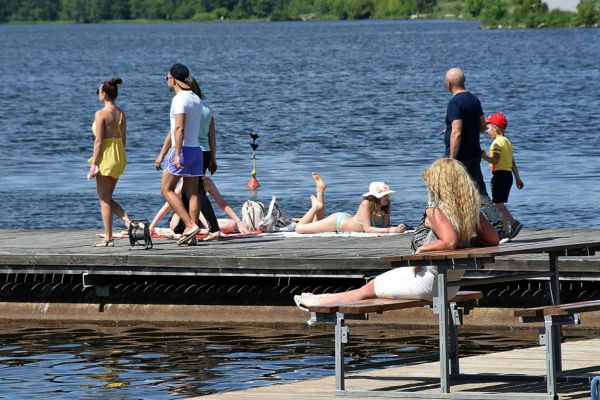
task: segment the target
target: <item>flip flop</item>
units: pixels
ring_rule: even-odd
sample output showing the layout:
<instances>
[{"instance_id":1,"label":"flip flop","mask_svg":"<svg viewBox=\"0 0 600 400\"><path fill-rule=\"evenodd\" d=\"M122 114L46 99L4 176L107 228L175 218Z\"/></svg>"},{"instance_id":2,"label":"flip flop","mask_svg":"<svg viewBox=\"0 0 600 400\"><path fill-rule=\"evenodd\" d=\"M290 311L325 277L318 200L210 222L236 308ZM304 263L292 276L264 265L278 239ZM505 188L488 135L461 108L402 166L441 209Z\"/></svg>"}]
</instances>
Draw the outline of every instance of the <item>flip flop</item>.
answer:
<instances>
[{"instance_id":1,"label":"flip flop","mask_svg":"<svg viewBox=\"0 0 600 400\"><path fill-rule=\"evenodd\" d=\"M303 306L301 302L302 300L302 299L301 295L295 295L293 298L296 305L301 311L307 312L309 311L307 307Z\"/></svg>"},{"instance_id":2,"label":"flip flop","mask_svg":"<svg viewBox=\"0 0 600 400\"><path fill-rule=\"evenodd\" d=\"M192 240L197 234L201 229L199 226L198 228L186 234L183 234L179 240L177 242L178 245L181 245L186 244Z\"/></svg>"}]
</instances>

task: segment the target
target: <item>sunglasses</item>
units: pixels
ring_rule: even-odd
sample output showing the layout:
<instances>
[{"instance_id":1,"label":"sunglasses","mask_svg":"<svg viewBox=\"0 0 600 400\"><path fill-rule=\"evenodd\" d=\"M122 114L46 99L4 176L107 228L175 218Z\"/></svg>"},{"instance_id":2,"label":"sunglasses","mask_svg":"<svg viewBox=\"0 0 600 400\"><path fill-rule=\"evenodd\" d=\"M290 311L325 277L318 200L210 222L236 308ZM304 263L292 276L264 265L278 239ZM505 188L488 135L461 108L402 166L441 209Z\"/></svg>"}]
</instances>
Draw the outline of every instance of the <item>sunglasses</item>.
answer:
<instances>
[{"instance_id":1,"label":"sunglasses","mask_svg":"<svg viewBox=\"0 0 600 400\"><path fill-rule=\"evenodd\" d=\"M97 95L98 95L100 91L99 91L98 87L95 91Z\"/></svg>"}]
</instances>

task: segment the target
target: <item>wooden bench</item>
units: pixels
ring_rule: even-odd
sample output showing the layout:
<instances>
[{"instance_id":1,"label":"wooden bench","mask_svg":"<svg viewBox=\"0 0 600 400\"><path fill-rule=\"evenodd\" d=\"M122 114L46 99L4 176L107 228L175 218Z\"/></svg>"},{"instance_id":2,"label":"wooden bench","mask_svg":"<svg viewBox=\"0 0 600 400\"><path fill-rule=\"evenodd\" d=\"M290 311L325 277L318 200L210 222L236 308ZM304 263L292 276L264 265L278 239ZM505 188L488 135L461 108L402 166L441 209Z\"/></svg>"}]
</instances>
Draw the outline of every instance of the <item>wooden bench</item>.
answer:
<instances>
[{"instance_id":1,"label":"wooden bench","mask_svg":"<svg viewBox=\"0 0 600 400\"><path fill-rule=\"evenodd\" d=\"M448 290L452 287L462 287L520 280L544 278L548 279L547 294L552 304L560 305L559 268L558 257L575 256L590 256L600 249L600 239L560 238L551 238L547 240L518 242L505 245L480 248L467 248L448 251L439 251L383 257L379 260L389 263L390 268L424 266L435 266L437 270L437 295L431 305L438 315L439 339L440 392L405 390L344 390L344 380L343 345L348 341L348 331L343 319L365 319L365 311L375 312L421 306L421 300L389 302L380 299L381 303L337 304L338 308L320 309L314 308L310 320L332 322L336 323L336 394L369 397L395 397L459 399L530 399L534 398L555 400L556 393L478 393L471 390L456 392L451 392L451 379L498 379L497 374L490 373L461 374L459 370L456 327L461 322L459 309L453 299L448 299ZM509 271L501 276L458 281L448 281L449 270L484 270L500 256L548 254L548 269L544 271L534 271L527 263L512 265ZM525 380L539 381L539 377L517 374L510 376L502 373L502 379ZM560 332L560 325L553 328Z\"/></svg>"},{"instance_id":2,"label":"wooden bench","mask_svg":"<svg viewBox=\"0 0 600 400\"><path fill-rule=\"evenodd\" d=\"M368 314L375 313L380 314L389 311L421 307L432 307L435 314L439 312L440 306L435 302L419 299L390 299L379 298L358 301L314 306L309 308L311 315L310 323L323 322L335 323L335 363L336 391L345 391L345 372L344 347L349 341L349 328L346 324L345 320L368 320ZM459 353L458 348L458 333L456 327L463 323L463 315L468 314L478 300L484 298L481 291L462 291L448 301L451 314L450 322L450 361L452 370L458 372Z\"/></svg>"},{"instance_id":3,"label":"wooden bench","mask_svg":"<svg viewBox=\"0 0 600 400\"><path fill-rule=\"evenodd\" d=\"M545 346L546 354L547 380L547 395L557 397L557 378L573 371L562 371L561 342L561 325L567 325L580 324L581 320L580 315L582 313L600 310L600 300L559 304L514 310L514 314L521 322L525 323L544 322L544 327L540 329L540 345ZM596 366L589 370L597 370ZM583 370L576 370L579 374Z\"/></svg>"}]
</instances>

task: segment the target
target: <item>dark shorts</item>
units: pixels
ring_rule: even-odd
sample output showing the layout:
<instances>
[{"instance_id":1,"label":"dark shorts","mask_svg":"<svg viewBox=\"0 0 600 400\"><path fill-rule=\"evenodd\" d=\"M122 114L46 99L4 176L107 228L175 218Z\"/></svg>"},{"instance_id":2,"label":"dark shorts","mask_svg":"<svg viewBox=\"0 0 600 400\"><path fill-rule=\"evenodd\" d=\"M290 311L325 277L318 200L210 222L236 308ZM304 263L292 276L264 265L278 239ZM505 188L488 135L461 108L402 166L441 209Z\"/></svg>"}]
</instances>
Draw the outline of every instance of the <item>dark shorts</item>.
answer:
<instances>
[{"instance_id":1,"label":"dark shorts","mask_svg":"<svg viewBox=\"0 0 600 400\"><path fill-rule=\"evenodd\" d=\"M507 203L509 195L513 182L513 176L512 171L503 170L494 172L491 179L492 199L493 203Z\"/></svg>"}]
</instances>

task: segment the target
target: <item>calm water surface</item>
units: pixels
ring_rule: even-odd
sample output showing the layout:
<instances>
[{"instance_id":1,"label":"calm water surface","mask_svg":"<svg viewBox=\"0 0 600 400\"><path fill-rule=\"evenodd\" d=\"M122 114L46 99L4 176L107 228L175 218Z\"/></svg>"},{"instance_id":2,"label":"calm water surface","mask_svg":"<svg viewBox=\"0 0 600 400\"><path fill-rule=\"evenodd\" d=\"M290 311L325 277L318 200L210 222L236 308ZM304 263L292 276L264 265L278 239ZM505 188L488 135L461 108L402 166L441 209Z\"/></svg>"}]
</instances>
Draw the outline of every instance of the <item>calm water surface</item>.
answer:
<instances>
[{"instance_id":1,"label":"calm water surface","mask_svg":"<svg viewBox=\"0 0 600 400\"><path fill-rule=\"evenodd\" d=\"M219 146L219 170L214 180L235 209L253 195L266 202L275 193L288 214L299 215L306 209L313 186L309 172L318 169L329 183L327 195L329 210L354 210L371 180L387 180L397 192L393 214L394 221L416 223L427 199L419 175L430 162L443 153L442 130L448 95L442 81L446 68L460 64L467 72L468 86L481 98L486 114L502 110L509 118L508 132L527 188L512 193L510 205L515 214L529 227L599 227L600 169L600 101L599 80L600 30L584 29L482 31L472 22L425 21L123 25L0 25L0 171L0 227L101 227L95 184L86 181L87 160L92 150L91 124L97 104L95 90L101 81L115 75L124 78L119 101L128 114L128 166L115 195L133 217L151 218L161 204L160 179L152 164L168 128L168 112L171 96L162 77L173 62L187 63L200 81L216 116ZM331 331L300 327L287 329L210 327L187 330L146 328L50 327L8 325L0 327L0 395L9 398L83 398L87 397L140 398L183 397L332 374L333 350ZM418 354L437 345L436 331L396 331L367 327L352 331L355 338L349 351L352 365ZM465 343L469 355L515 345L536 345L536 333L526 335L473 333ZM259 132L258 177L262 185L255 196L244 188L252 168L248 133Z\"/></svg>"},{"instance_id":2,"label":"calm water surface","mask_svg":"<svg viewBox=\"0 0 600 400\"><path fill-rule=\"evenodd\" d=\"M185 62L200 80L208 102L215 109L219 146L219 169L214 180L235 209L254 194L244 188L252 168L248 134L254 130L260 134L258 158L259 200L268 201L272 194L278 195L286 212L298 216L309 206L308 195L314 190L309 172L319 170L330 184L327 194L329 210L354 210L371 180L386 180L398 191L392 218L397 222L417 222L427 199L419 176L424 167L443 152L441 131L449 97L442 80L447 67L459 65L466 69L468 87L481 98L486 114L501 110L509 117L508 134L515 146L516 156L526 187L522 192L514 189L509 203L516 216L530 227L599 227L600 125L599 29L479 30L477 23L444 21L370 21L350 22L117 25L40 25L0 26L0 148L0 205L0 227L101 227L101 221L94 183L86 182L87 160L92 150L91 122L98 105L94 91L101 81L115 75L124 79L119 100L128 115L128 166L115 195L134 218L151 218L161 204L160 179L152 164L168 128L168 112L171 96L162 77L173 62ZM490 140L483 137L484 149Z\"/></svg>"},{"instance_id":3,"label":"calm water surface","mask_svg":"<svg viewBox=\"0 0 600 400\"><path fill-rule=\"evenodd\" d=\"M193 329L140 327L134 328L107 328L87 326L56 327L18 326L0 326L1 345L0 350L0 397L13 399L22 398L48 398L52 396L62 399L101 398L154 399L181 398L333 375L333 333L331 327L311 329L301 325L282 328L214 326ZM403 330L362 326L352 328L352 340L347 352L349 366L369 365L423 355L436 350L438 344L437 331L432 329ZM538 333L534 330L508 332L465 332L461 338L462 353L470 355L536 345ZM594 334L578 332L576 336L566 335L571 338Z\"/></svg>"}]
</instances>

